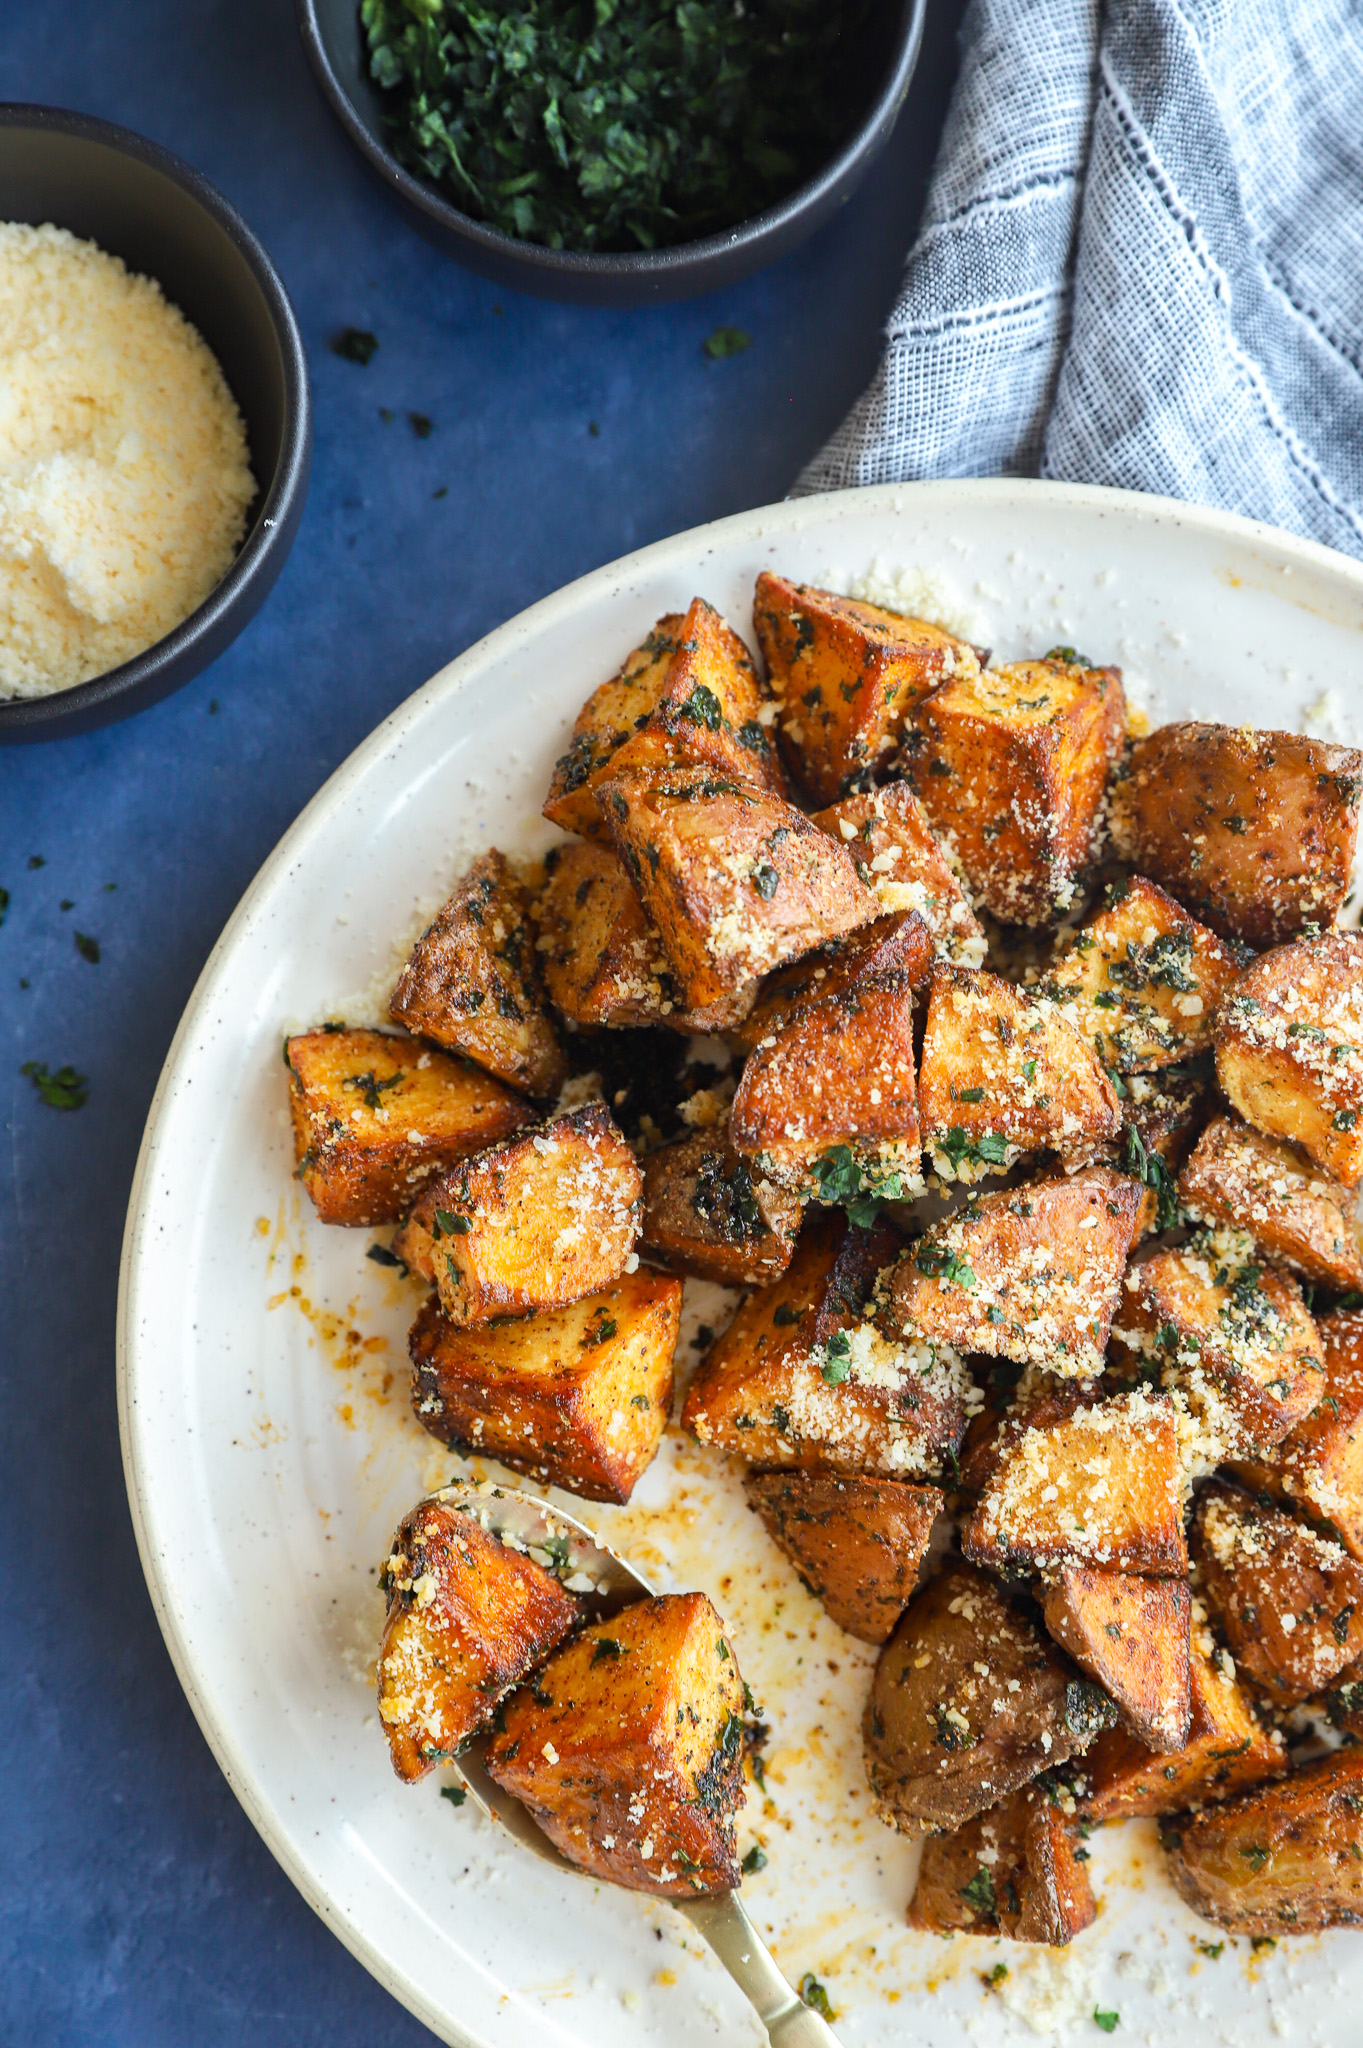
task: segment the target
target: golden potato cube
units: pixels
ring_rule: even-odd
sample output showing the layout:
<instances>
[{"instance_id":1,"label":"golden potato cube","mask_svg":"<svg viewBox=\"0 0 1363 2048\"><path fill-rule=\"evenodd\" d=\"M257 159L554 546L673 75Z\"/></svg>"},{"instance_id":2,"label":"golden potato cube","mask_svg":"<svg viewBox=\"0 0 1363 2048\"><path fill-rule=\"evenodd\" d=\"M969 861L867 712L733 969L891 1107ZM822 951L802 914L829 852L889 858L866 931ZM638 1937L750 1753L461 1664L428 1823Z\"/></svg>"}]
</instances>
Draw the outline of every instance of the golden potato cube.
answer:
<instances>
[{"instance_id":1,"label":"golden potato cube","mask_svg":"<svg viewBox=\"0 0 1363 2048\"><path fill-rule=\"evenodd\" d=\"M868 974L891 969L904 972L915 994L926 987L937 954L932 935L924 921L914 912L879 918L842 939L828 942L764 978L754 1008L729 1034L748 1052L778 1031L794 1011L817 997L838 995Z\"/></svg>"},{"instance_id":2,"label":"golden potato cube","mask_svg":"<svg viewBox=\"0 0 1363 2048\"><path fill-rule=\"evenodd\" d=\"M1033 1785L968 1822L954 1834L929 1836L923 1845L916 1890L907 1915L910 1927L942 1934L961 1932L1062 1947L1096 1919L1096 1909L1084 1862L1078 1861L1074 1828L1042 1788Z\"/></svg>"},{"instance_id":3,"label":"golden potato cube","mask_svg":"<svg viewBox=\"0 0 1363 2048\"><path fill-rule=\"evenodd\" d=\"M900 781L841 799L837 804L813 814L814 822L848 848L861 880L874 892L884 914L901 915L912 910L922 917L943 955L967 966L981 967L986 954L986 937L909 781Z\"/></svg>"},{"instance_id":4,"label":"golden potato cube","mask_svg":"<svg viewBox=\"0 0 1363 2048\"><path fill-rule=\"evenodd\" d=\"M1189 1806L1223 1800L1246 1788L1282 1774L1288 1764L1282 1736L1261 1726L1244 1692L1228 1673L1229 1662L1217 1648L1194 1601L1189 1676L1190 1730L1185 1747L1174 1752L1155 1753L1143 1737L1122 1726L1101 1734L1084 1759L1081 1779L1075 1787L1081 1812L1094 1821L1169 1815Z\"/></svg>"},{"instance_id":5,"label":"golden potato cube","mask_svg":"<svg viewBox=\"0 0 1363 2048\"><path fill-rule=\"evenodd\" d=\"M684 633L686 614L668 614L659 619L644 641L627 656L618 673L595 689L575 719L568 750L557 762L542 815L566 831L604 838L605 828L596 794L596 784L608 771L614 752L648 722L662 697L666 679Z\"/></svg>"},{"instance_id":6,"label":"golden potato cube","mask_svg":"<svg viewBox=\"0 0 1363 2048\"><path fill-rule=\"evenodd\" d=\"M430 1433L466 1453L488 1457L588 1499L624 1503L656 1454L671 1408L674 1356L680 1321L682 1281L667 1276L638 1271L566 1308L527 1318L463 1329L449 1322L432 1296L410 1330L414 1412Z\"/></svg>"},{"instance_id":7,"label":"golden potato cube","mask_svg":"<svg viewBox=\"0 0 1363 2048\"><path fill-rule=\"evenodd\" d=\"M403 1519L381 1577L389 1605L378 1660L378 1711L398 1776L411 1783L454 1756L471 1736L489 1724L499 1701L575 1628L581 1616L579 1602L563 1588L553 1573L483 1530L475 1519L438 1494L424 1500Z\"/></svg>"},{"instance_id":8,"label":"golden potato cube","mask_svg":"<svg viewBox=\"0 0 1363 2048\"><path fill-rule=\"evenodd\" d=\"M1182 1248L1157 1253L1130 1268L1113 1326L1108 1370L1121 1374L1136 1372L1180 1397L1199 1425L1195 1452L1205 1468L1278 1442L1316 1405L1324 1385L1319 1339L1297 1283L1288 1275L1257 1265L1249 1237L1225 1229L1199 1235Z\"/></svg>"},{"instance_id":9,"label":"golden potato cube","mask_svg":"<svg viewBox=\"0 0 1363 2048\"><path fill-rule=\"evenodd\" d=\"M945 1507L945 1497L938 1488L861 1475L814 1471L749 1473L744 1481L748 1503L837 1625L862 1641L879 1644L887 1640L916 1585L918 1568L927 1551L935 1519Z\"/></svg>"},{"instance_id":10,"label":"golden potato cube","mask_svg":"<svg viewBox=\"0 0 1363 2048\"><path fill-rule=\"evenodd\" d=\"M736 1149L753 1158L762 1175L811 1199L844 1200L856 1194L911 1198L922 1186L913 1025L913 993L908 969L889 964L861 974L848 988L811 996L763 1039L747 1058L733 1101L729 1125ZM898 940L914 945L912 932L881 948L882 956L897 949Z\"/></svg>"},{"instance_id":11,"label":"golden potato cube","mask_svg":"<svg viewBox=\"0 0 1363 2048\"><path fill-rule=\"evenodd\" d=\"M1325 1524L1354 1559L1363 1562L1363 1313L1344 1309L1315 1319L1325 1377L1317 1403L1278 1444L1258 1459L1236 1461L1231 1468L1256 1492L1269 1494L1288 1505L1301 1507L1311 1518Z\"/></svg>"},{"instance_id":12,"label":"golden potato cube","mask_svg":"<svg viewBox=\"0 0 1363 2048\"><path fill-rule=\"evenodd\" d=\"M1363 1750L1351 1747L1303 1766L1277 1784L1248 1793L1228 1804L1181 1820L1167 1831L1168 1871L1177 1890L1192 1910L1235 1935L1274 1937L1363 1924Z\"/></svg>"},{"instance_id":13,"label":"golden potato cube","mask_svg":"<svg viewBox=\"0 0 1363 2048\"><path fill-rule=\"evenodd\" d=\"M1317 1284L1340 1290L1363 1289L1363 1243L1351 1191L1312 1170L1302 1155L1285 1143L1265 1136L1236 1118L1221 1117L1206 1127L1179 1177L1178 1194L1185 1212L1209 1224L1226 1223L1250 1236L1261 1256Z\"/></svg>"},{"instance_id":14,"label":"golden potato cube","mask_svg":"<svg viewBox=\"0 0 1363 2048\"><path fill-rule=\"evenodd\" d=\"M992 1579L956 1559L948 1559L938 1574L909 1604L878 1660L863 1724L869 1782L882 1819L909 1835L956 1829L1051 1767L1084 1750L1115 1717L1113 1706L1093 1683L1079 1677L1021 1606L1010 1601Z\"/></svg>"},{"instance_id":15,"label":"golden potato cube","mask_svg":"<svg viewBox=\"0 0 1363 2048\"><path fill-rule=\"evenodd\" d=\"M1006 1357L1068 1377L1091 1378L1101 1373L1113 1311L1119 1296L1141 1195L1136 1183L1100 1165L1068 1174L1060 1173L1012 1189L970 1196L965 1207L925 1232L893 1269L888 1296L903 1329L962 1350Z\"/></svg>"},{"instance_id":16,"label":"golden potato cube","mask_svg":"<svg viewBox=\"0 0 1363 2048\"><path fill-rule=\"evenodd\" d=\"M1105 790L1124 735L1125 706L1120 671L1052 657L956 676L920 704L904 755L931 826L959 862L974 900L1008 925L1053 924L1075 900L1080 881L1099 849Z\"/></svg>"},{"instance_id":17,"label":"golden potato cube","mask_svg":"<svg viewBox=\"0 0 1363 2048\"><path fill-rule=\"evenodd\" d=\"M422 1186L464 1157L534 1121L530 1104L476 1067L403 1037L371 1030L328 1027L290 1037L285 1044L297 1173L324 1223L361 1226L400 1221Z\"/></svg>"},{"instance_id":18,"label":"golden potato cube","mask_svg":"<svg viewBox=\"0 0 1363 2048\"><path fill-rule=\"evenodd\" d=\"M1320 1692L1363 1652L1363 1569L1337 1544L1222 1480L1215 1480L1199 1495L1193 1529L1193 1544L1204 1598L1221 1628L1239 1671L1259 1685L1276 1707L1291 1707Z\"/></svg>"},{"instance_id":19,"label":"golden potato cube","mask_svg":"<svg viewBox=\"0 0 1363 2048\"><path fill-rule=\"evenodd\" d=\"M1363 1179L1363 934L1337 931L1278 948L1253 964L1218 1012L1214 1032L1218 1081L1232 1104L1247 1121L1268 1135L1298 1144L1321 1169L1351 1189Z\"/></svg>"},{"instance_id":20,"label":"golden potato cube","mask_svg":"<svg viewBox=\"0 0 1363 2048\"><path fill-rule=\"evenodd\" d=\"M991 974L938 963L933 973L919 1079L919 1110L924 1145L942 1178L970 1181L1004 1169L1026 1153L1052 1148L1070 1163L1090 1156L1121 1128L1121 1105L1108 1077L1090 1047L1050 1003Z\"/></svg>"},{"instance_id":21,"label":"golden potato cube","mask_svg":"<svg viewBox=\"0 0 1363 2048\"><path fill-rule=\"evenodd\" d=\"M1246 949L1222 939L1190 916L1166 892L1139 875L1111 886L1105 907L1083 926L1045 979L1046 991L1095 1050L1105 1066L1125 1072L1159 1068L1185 1059L1211 1046L1214 1012L1252 957Z\"/></svg>"},{"instance_id":22,"label":"golden potato cube","mask_svg":"<svg viewBox=\"0 0 1363 2048\"><path fill-rule=\"evenodd\" d=\"M1167 1068L1127 1077L1123 1131L1108 1156L1142 1185L1142 1199L1137 1211L1133 1245L1152 1232L1173 1229L1180 1218L1177 1176L1212 1108L1211 1062L1202 1058L1186 1067Z\"/></svg>"},{"instance_id":23,"label":"golden potato cube","mask_svg":"<svg viewBox=\"0 0 1363 2048\"><path fill-rule=\"evenodd\" d=\"M526 918L524 896L501 853L493 849L475 861L447 903L416 944L391 996L390 1015L407 1029L471 1060L501 1079L541 1099L555 1093L567 1077L568 1066L541 1000L532 934Z\"/></svg>"},{"instance_id":24,"label":"golden potato cube","mask_svg":"<svg viewBox=\"0 0 1363 2048\"><path fill-rule=\"evenodd\" d=\"M580 1026L639 1026L663 1022L679 1009L662 943L647 920L624 865L609 846L581 840L553 849L547 862L548 881L535 906L541 972L548 997L562 1015Z\"/></svg>"},{"instance_id":25,"label":"golden potato cube","mask_svg":"<svg viewBox=\"0 0 1363 2048\"><path fill-rule=\"evenodd\" d=\"M1191 1733L1190 1648L1191 1593L1187 1580L1148 1577L1111 1570L1068 1565L1061 1567L1045 1585L1042 1611L1048 1632L1113 1700L1123 1723L1150 1749L1166 1753L1183 1751Z\"/></svg>"},{"instance_id":26,"label":"golden potato cube","mask_svg":"<svg viewBox=\"0 0 1363 2048\"><path fill-rule=\"evenodd\" d=\"M773 691L782 705L781 736L792 770L813 805L835 803L853 779L876 767L894 748L905 724L927 693L953 676L977 676L980 664L974 649L937 626L764 572L757 578L753 619Z\"/></svg>"},{"instance_id":27,"label":"golden potato cube","mask_svg":"<svg viewBox=\"0 0 1363 2048\"><path fill-rule=\"evenodd\" d=\"M1182 1475L1175 1415L1169 1399L1141 1388L1098 1400L1048 1425L1014 1423L1005 1425L994 1468L960 1536L965 1557L1001 1570L1045 1570L1072 1563L1152 1576L1187 1575L1187 1552L1182 1523Z\"/></svg>"},{"instance_id":28,"label":"golden potato cube","mask_svg":"<svg viewBox=\"0 0 1363 2048\"><path fill-rule=\"evenodd\" d=\"M1135 743L1112 791L1110 829L1120 856L1164 887L1221 935L1261 949L1291 938L1310 920L1324 926L1335 920L1346 893L1357 829L1363 753L1297 734L1187 721L1165 725Z\"/></svg>"},{"instance_id":29,"label":"golden potato cube","mask_svg":"<svg viewBox=\"0 0 1363 2048\"><path fill-rule=\"evenodd\" d=\"M461 1327L564 1307L611 1284L628 1270L638 1232L642 1202L642 1178L635 1156L603 1105L596 1103L558 1117L507 1142L485 1149L424 1190L393 1245L412 1271L435 1284L444 1314Z\"/></svg>"},{"instance_id":30,"label":"golden potato cube","mask_svg":"<svg viewBox=\"0 0 1363 2048\"><path fill-rule=\"evenodd\" d=\"M505 1709L504 1730L490 1742L485 1765L495 1781L525 1804L534 1820L564 1857L592 1875L628 1888L681 1898L732 1889L741 1882L732 1815L743 1804L744 1686L723 1623L706 1596L694 1591L641 1601L590 1627L542 1666L533 1689L518 1692Z\"/></svg>"},{"instance_id":31,"label":"golden potato cube","mask_svg":"<svg viewBox=\"0 0 1363 2048\"><path fill-rule=\"evenodd\" d=\"M886 1338L866 1306L877 1275L899 1249L899 1236L883 1224L866 1231L848 1223L842 1210L817 1213L805 1227L789 1270L778 1284L750 1294L691 1382L681 1420L690 1434L754 1465L785 1468L814 1466L913 1478L935 1475L961 1441L971 1380L954 1352L921 1344L899 1345Z\"/></svg>"},{"instance_id":32,"label":"golden potato cube","mask_svg":"<svg viewBox=\"0 0 1363 2048\"><path fill-rule=\"evenodd\" d=\"M790 1265L804 1212L797 1197L763 1179L732 1147L725 1128L701 1129L646 1156L644 1163L644 1208L641 1249L653 1260L679 1272L729 1285L762 1285L778 1279Z\"/></svg>"},{"instance_id":33,"label":"golden potato cube","mask_svg":"<svg viewBox=\"0 0 1363 2048\"><path fill-rule=\"evenodd\" d=\"M659 932L686 1007L721 1023L738 1021L751 1007L760 978L783 963L876 918L879 905L857 876L849 855L793 807L765 790L703 769L680 769L655 773L615 775L601 783L599 794L612 835L637 888L646 913Z\"/></svg>"}]
</instances>

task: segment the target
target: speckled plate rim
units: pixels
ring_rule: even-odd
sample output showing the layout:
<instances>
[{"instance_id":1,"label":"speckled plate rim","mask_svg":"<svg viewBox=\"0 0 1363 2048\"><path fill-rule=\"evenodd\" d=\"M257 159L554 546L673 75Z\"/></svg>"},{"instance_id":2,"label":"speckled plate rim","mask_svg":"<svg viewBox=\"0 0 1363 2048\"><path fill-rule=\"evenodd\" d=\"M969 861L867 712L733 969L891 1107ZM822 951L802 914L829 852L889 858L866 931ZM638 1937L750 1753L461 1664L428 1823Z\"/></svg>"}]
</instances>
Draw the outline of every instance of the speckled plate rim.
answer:
<instances>
[{"instance_id":1,"label":"speckled plate rim","mask_svg":"<svg viewBox=\"0 0 1363 2048\"><path fill-rule=\"evenodd\" d=\"M1363 565L1330 549L1237 515L1139 493L1045 481L1002 479L886 485L786 501L702 525L607 564L537 602L448 664L390 714L329 778L281 839L235 908L199 977L171 1043L149 1111L132 1184L122 1249L116 1333L117 1400L124 1471L135 1534L154 1610L181 1685L214 1756L256 1830L314 1911L387 1990L454 2048L484 2048L484 2042L421 1990L395 1957L373 1941L295 1846L281 1814L250 1771L230 1723L201 1671L190 1636L176 1611L166 1561L155 1540L157 1470L144 1422L137 1330L154 1277L146 1198L159 1170L169 1104L186 1077L189 1050L213 1002L238 939L272 893L285 885L324 822L349 799L394 743L524 641L558 625L579 608L639 578L702 563L718 544L759 543L837 526L846 519L924 510L967 519L972 510L1026 509L1039 503L1081 519L1167 524L1261 551L1278 570L1299 566L1340 584L1354 602L1363 601Z\"/></svg>"}]
</instances>

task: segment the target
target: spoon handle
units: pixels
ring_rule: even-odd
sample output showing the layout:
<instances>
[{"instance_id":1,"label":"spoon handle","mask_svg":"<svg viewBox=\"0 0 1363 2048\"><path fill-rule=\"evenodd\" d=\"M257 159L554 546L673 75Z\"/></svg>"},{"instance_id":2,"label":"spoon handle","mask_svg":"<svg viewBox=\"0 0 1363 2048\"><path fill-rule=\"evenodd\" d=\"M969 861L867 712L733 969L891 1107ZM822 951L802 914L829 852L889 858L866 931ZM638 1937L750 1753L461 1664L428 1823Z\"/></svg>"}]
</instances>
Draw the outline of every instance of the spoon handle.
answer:
<instances>
[{"instance_id":1,"label":"spoon handle","mask_svg":"<svg viewBox=\"0 0 1363 2048\"><path fill-rule=\"evenodd\" d=\"M824 2019L800 1999L782 1975L737 1896L733 1892L677 1903L696 1927L748 1999L766 2029L773 2048L838 2048L836 2037Z\"/></svg>"}]
</instances>

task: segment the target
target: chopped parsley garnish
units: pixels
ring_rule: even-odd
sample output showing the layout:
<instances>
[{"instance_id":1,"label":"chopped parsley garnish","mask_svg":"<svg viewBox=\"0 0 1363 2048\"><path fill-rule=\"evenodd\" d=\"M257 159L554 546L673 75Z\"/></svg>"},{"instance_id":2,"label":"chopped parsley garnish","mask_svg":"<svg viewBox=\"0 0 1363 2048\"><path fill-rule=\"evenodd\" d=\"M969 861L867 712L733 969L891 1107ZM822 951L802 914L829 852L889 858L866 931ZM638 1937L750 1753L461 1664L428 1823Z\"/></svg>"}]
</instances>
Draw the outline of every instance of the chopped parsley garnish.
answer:
<instances>
[{"instance_id":1,"label":"chopped parsley garnish","mask_svg":"<svg viewBox=\"0 0 1363 2048\"><path fill-rule=\"evenodd\" d=\"M335 336L330 343L331 352L344 359L366 367L380 346L377 338L372 332L349 326Z\"/></svg>"},{"instance_id":2,"label":"chopped parsley garnish","mask_svg":"<svg viewBox=\"0 0 1363 2048\"><path fill-rule=\"evenodd\" d=\"M76 949L83 959L92 964L99 964L101 955L99 942L95 938L78 930L73 933Z\"/></svg>"},{"instance_id":3,"label":"chopped parsley garnish","mask_svg":"<svg viewBox=\"0 0 1363 2048\"><path fill-rule=\"evenodd\" d=\"M991 1916L996 1912L997 1901L991 1871L982 1865L971 1880L960 1889L960 1895L979 1913Z\"/></svg>"},{"instance_id":4,"label":"chopped parsley garnish","mask_svg":"<svg viewBox=\"0 0 1363 2048\"><path fill-rule=\"evenodd\" d=\"M591 1663L592 1667L602 1662L617 1660L627 1653L626 1648L618 1640L607 1637L599 1637L596 1641Z\"/></svg>"},{"instance_id":5,"label":"chopped parsley garnish","mask_svg":"<svg viewBox=\"0 0 1363 2048\"><path fill-rule=\"evenodd\" d=\"M1093 2016L1094 2024L1101 2030L1109 2034L1113 2033L1119 2025L1119 2014L1114 2010L1103 2010L1095 2007Z\"/></svg>"},{"instance_id":6,"label":"chopped parsley garnish","mask_svg":"<svg viewBox=\"0 0 1363 2048\"><path fill-rule=\"evenodd\" d=\"M580 1340L580 1348L596 1348L616 1336L618 1329L617 1321L598 1310L598 1320L586 1330Z\"/></svg>"},{"instance_id":7,"label":"chopped parsley garnish","mask_svg":"<svg viewBox=\"0 0 1363 2048\"><path fill-rule=\"evenodd\" d=\"M1002 1165L1007 1162L1008 1142L1003 1135L987 1131L974 1139L962 1126L952 1125L944 1138L937 1142L955 1173L965 1163Z\"/></svg>"},{"instance_id":8,"label":"chopped parsley garnish","mask_svg":"<svg viewBox=\"0 0 1363 2048\"><path fill-rule=\"evenodd\" d=\"M744 330L729 325L721 325L713 330L704 340L703 349L706 356L713 360L723 359L742 352L750 346L751 338Z\"/></svg>"},{"instance_id":9,"label":"chopped parsley garnish","mask_svg":"<svg viewBox=\"0 0 1363 2048\"><path fill-rule=\"evenodd\" d=\"M724 722L721 704L715 693L704 684L696 684L686 701L680 707L679 716L714 731L719 729Z\"/></svg>"},{"instance_id":10,"label":"chopped parsley garnish","mask_svg":"<svg viewBox=\"0 0 1363 2048\"><path fill-rule=\"evenodd\" d=\"M1127 1124L1124 1135L1123 1167L1125 1171L1142 1182L1156 1197L1156 1230L1162 1232L1176 1227L1179 1217L1176 1181L1160 1155L1146 1146L1134 1124Z\"/></svg>"},{"instance_id":11,"label":"chopped parsley garnish","mask_svg":"<svg viewBox=\"0 0 1363 2048\"><path fill-rule=\"evenodd\" d=\"M440 1796L450 1802L456 1808L461 1807L466 1801L468 1795L466 1787L462 1785L448 1785L441 1788Z\"/></svg>"},{"instance_id":12,"label":"chopped parsley garnish","mask_svg":"<svg viewBox=\"0 0 1363 2048\"><path fill-rule=\"evenodd\" d=\"M1257 1872L1262 1869L1269 1859L1269 1851L1263 1846L1256 1844L1252 1844L1239 1850L1239 1855L1249 1862L1252 1871Z\"/></svg>"},{"instance_id":13,"label":"chopped parsley garnish","mask_svg":"<svg viewBox=\"0 0 1363 2048\"><path fill-rule=\"evenodd\" d=\"M404 1076L401 1069L380 1083L372 1070L344 1078L342 1086L360 1091L366 1107L376 1111L383 1105L381 1100L383 1093L401 1084Z\"/></svg>"},{"instance_id":14,"label":"chopped parsley garnish","mask_svg":"<svg viewBox=\"0 0 1363 2048\"><path fill-rule=\"evenodd\" d=\"M812 1972L806 1972L799 1981L798 1994L806 2006L816 2011L827 2021L831 2023L836 2020L837 2015L830 2003L826 1989Z\"/></svg>"},{"instance_id":15,"label":"chopped parsley garnish","mask_svg":"<svg viewBox=\"0 0 1363 2048\"><path fill-rule=\"evenodd\" d=\"M34 1087L46 1105L56 1110L77 1110L86 1103L89 1091L88 1080L68 1064L51 1073L45 1062L28 1061L23 1064L20 1071L31 1079Z\"/></svg>"},{"instance_id":16,"label":"chopped parsley garnish","mask_svg":"<svg viewBox=\"0 0 1363 2048\"><path fill-rule=\"evenodd\" d=\"M824 1359L820 1369L822 1377L828 1385L837 1385L847 1379L851 1370L850 1339L846 1331L840 1331L833 1334L823 1346Z\"/></svg>"},{"instance_id":17,"label":"chopped parsley garnish","mask_svg":"<svg viewBox=\"0 0 1363 2048\"><path fill-rule=\"evenodd\" d=\"M933 1245L925 1239L920 1241L914 1253L914 1263L919 1273L930 1278L940 1278L971 1291L978 1283L978 1278L973 1269L953 1252Z\"/></svg>"},{"instance_id":18,"label":"chopped parsley garnish","mask_svg":"<svg viewBox=\"0 0 1363 2048\"><path fill-rule=\"evenodd\" d=\"M768 1857L760 1845L754 1844L744 1856L740 1866L742 1873L746 1876L755 1874L765 1868L768 1862Z\"/></svg>"},{"instance_id":19,"label":"chopped parsley garnish","mask_svg":"<svg viewBox=\"0 0 1363 2048\"><path fill-rule=\"evenodd\" d=\"M421 412L411 411L407 415L414 436L419 439L429 438L433 429L433 423L430 417Z\"/></svg>"},{"instance_id":20,"label":"chopped parsley garnish","mask_svg":"<svg viewBox=\"0 0 1363 2048\"><path fill-rule=\"evenodd\" d=\"M470 1233L472 1226L470 1217L437 1206L434 1211L432 1234L437 1241L443 1236L466 1235Z\"/></svg>"},{"instance_id":21,"label":"chopped parsley garnish","mask_svg":"<svg viewBox=\"0 0 1363 2048\"><path fill-rule=\"evenodd\" d=\"M366 1258L383 1267L397 1269L405 1276L408 1270L404 1262L389 1248L378 1243L374 1243L367 1249Z\"/></svg>"},{"instance_id":22,"label":"chopped parsley garnish","mask_svg":"<svg viewBox=\"0 0 1363 2048\"><path fill-rule=\"evenodd\" d=\"M691 1204L697 1215L721 1237L730 1241L747 1241L762 1237L765 1225L756 1197L749 1165L743 1160L737 1161L731 1172L726 1173L724 1154L718 1150L703 1155L697 1169Z\"/></svg>"},{"instance_id":23,"label":"chopped parsley garnish","mask_svg":"<svg viewBox=\"0 0 1363 2048\"><path fill-rule=\"evenodd\" d=\"M753 868L750 878L759 896L765 901L769 901L774 897L781 878L778 871L770 862L760 861Z\"/></svg>"}]
</instances>

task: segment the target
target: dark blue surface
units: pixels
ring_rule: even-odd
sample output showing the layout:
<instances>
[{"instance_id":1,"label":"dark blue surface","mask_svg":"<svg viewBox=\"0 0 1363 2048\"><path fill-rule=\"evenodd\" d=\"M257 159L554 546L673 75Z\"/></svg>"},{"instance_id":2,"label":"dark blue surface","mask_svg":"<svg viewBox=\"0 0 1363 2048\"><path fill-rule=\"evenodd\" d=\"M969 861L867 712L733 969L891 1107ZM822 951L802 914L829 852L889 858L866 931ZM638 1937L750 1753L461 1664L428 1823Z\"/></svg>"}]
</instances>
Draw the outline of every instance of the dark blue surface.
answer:
<instances>
[{"instance_id":1,"label":"dark blue surface","mask_svg":"<svg viewBox=\"0 0 1363 2048\"><path fill-rule=\"evenodd\" d=\"M714 298L628 315L566 308L495 291L427 246L380 191L332 124L305 69L287 0L86 0L0 9L0 98L41 100L107 116L168 144L212 178L263 237L293 297L311 357L318 428L311 498L293 555L263 613L218 665L165 704L98 735L0 752L0 883L13 898L0 935L0 1077L9 1161L0 1186L1 1546L5 1701L0 1772L0 2039L3 2043L366 2047L431 2041L322 1927L275 1866L221 1778L174 1679L145 1590L124 1499L114 1406L113 1337L118 1258L127 1193L148 1101L180 1011L221 925L271 846L319 784L378 720L440 665L539 596L635 546L716 516L778 498L866 381L921 199L953 72L958 0L933 5L922 65L895 141L841 219L773 270ZM44 1108L18 1068L35 1057L90 1076L89 1104L71 1115ZM330 354L326 339L345 323L374 329L381 349L363 370ZM722 322L752 334L747 353L712 364L700 344ZM76 929L99 940L98 966L76 952ZM407 424L412 410L435 422L424 441Z\"/></svg>"}]
</instances>

